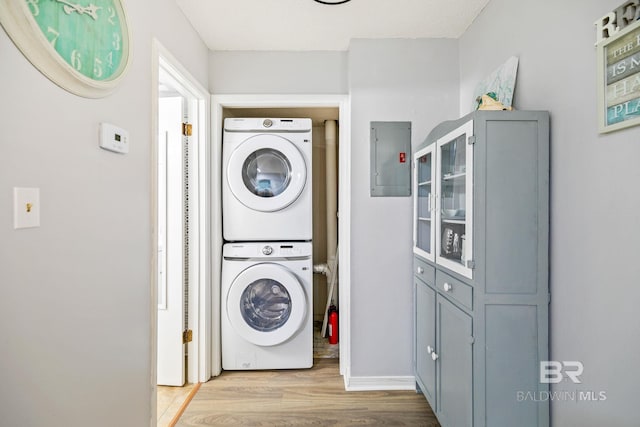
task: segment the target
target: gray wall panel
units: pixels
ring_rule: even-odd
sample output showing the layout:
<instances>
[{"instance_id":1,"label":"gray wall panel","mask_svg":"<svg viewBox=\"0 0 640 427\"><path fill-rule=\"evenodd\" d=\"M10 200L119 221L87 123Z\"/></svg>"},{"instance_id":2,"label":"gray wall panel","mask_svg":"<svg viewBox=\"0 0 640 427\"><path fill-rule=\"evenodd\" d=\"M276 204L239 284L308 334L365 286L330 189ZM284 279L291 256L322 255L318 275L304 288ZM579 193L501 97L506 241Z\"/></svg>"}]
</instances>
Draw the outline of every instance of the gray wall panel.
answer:
<instances>
[{"instance_id":1,"label":"gray wall panel","mask_svg":"<svg viewBox=\"0 0 640 427\"><path fill-rule=\"evenodd\" d=\"M226 94L343 94L348 92L347 77L347 52L337 52L313 51L309 52L259 51L214 51L209 53L209 89L215 95Z\"/></svg>"},{"instance_id":2,"label":"gray wall panel","mask_svg":"<svg viewBox=\"0 0 640 427\"><path fill-rule=\"evenodd\" d=\"M486 339L486 377L491 379L486 388L486 426L529 426L533 427L538 425L538 407L533 399L518 401L518 392L530 392L534 394L538 391L537 348L538 341L537 318L537 307L520 305L487 305L485 309Z\"/></svg>"},{"instance_id":3,"label":"gray wall panel","mask_svg":"<svg viewBox=\"0 0 640 427\"><path fill-rule=\"evenodd\" d=\"M538 146L537 122L516 121L512 122L507 121L497 122L487 121L486 126L486 135L490 135L491 143L487 145L486 184L486 235L492 238L486 241L486 275L485 288L487 293L524 293L535 294L537 290L537 245L538 241L537 194L538 177L537 172Z\"/></svg>"},{"instance_id":4,"label":"gray wall panel","mask_svg":"<svg viewBox=\"0 0 640 427\"><path fill-rule=\"evenodd\" d=\"M514 100L516 108L549 110L551 115L551 256L550 264L551 307L551 360L581 360L585 369L581 384L566 382L553 386L552 391L593 390L606 392L607 400L592 402L557 401L551 403L552 424L556 426L574 425L624 427L638 425L636 390L640 380L640 370L636 368L640 345L640 324L637 320L637 303L640 299L638 249L640 227L621 219L620 211L633 212L640 210L640 169L637 162L640 157L640 127L635 127L605 135L597 134L595 21L622 4L622 0L571 0L559 1L492 0L460 39L461 115L469 110L475 85L512 55L519 56L520 62Z\"/></svg>"},{"instance_id":5,"label":"gray wall panel","mask_svg":"<svg viewBox=\"0 0 640 427\"><path fill-rule=\"evenodd\" d=\"M25 427L52 425L70 427L149 426L153 416L151 379L156 377L151 368L151 312L157 308L151 301L151 139L151 39L157 38L205 88L208 74L208 50L172 0L124 1L132 34L132 64L116 91L103 99L86 99L70 94L50 81L26 60L4 31L0 30L0 126L3 130L0 145L0 346L2 350L0 366L0 425ZM41 228L13 230L12 187L40 187L41 207ZM131 150L127 155L116 155L98 148L98 123L111 122L130 131Z\"/></svg>"},{"instance_id":6,"label":"gray wall panel","mask_svg":"<svg viewBox=\"0 0 640 427\"><path fill-rule=\"evenodd\" d=\"M389 40L353 40L349 52L349 81L352 115L352 167L351 184L352 233L351 237L352 307L352 376L364 376L413 375L412 360L413 336L412 228L410 220L413 206L411 197L371 197L369 184L370 170L369 143L371 121L412 121L412 147L417 146L432 128L441 121L456 116L458 107L456 95L458 88L458 76L451 71L458 68L457 41L448 39L430 40L421 39L413 40Z\"/></svg>"}]
</instances>

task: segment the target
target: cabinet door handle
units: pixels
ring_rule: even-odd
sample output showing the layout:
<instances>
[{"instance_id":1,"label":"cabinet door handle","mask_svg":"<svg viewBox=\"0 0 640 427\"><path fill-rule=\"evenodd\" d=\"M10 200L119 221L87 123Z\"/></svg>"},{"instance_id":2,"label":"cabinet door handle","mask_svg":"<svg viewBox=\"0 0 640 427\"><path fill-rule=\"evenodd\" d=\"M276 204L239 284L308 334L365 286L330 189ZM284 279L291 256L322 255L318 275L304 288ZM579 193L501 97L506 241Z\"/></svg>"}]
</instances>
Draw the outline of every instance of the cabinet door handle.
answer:
<instances>
[{"instance_id":1,"label":"cabinet door handle","mask_svg":"<svg viewBox=\"0 0 640 427\"><path fill-rule=\"evenodd\" d=\"M430 346L427 346L427 350L428 354L429 354L433 353L434 349Z\"/></svg>"},{"instance_id":2,"label":"cabinet door handle","mask_svg":"<svg viewBox=\"0 0 640 427\"><path fill-rule=\"evenodd\" d=\"M443 286L445 292L450 292L453 288L454 287L450 284L445 282Z\"/></svg>"},{"instance_id":3,"label":"cabinet door handle","mask_svg":"<svg viewBox=\"0 0 640 427\"><path fill-rule=\"evenodd\" d=\"M431 354L431 357L433 361L436 361L437 360L439 356L438 355L434 350Z\"/></svg>"},{"instance_id":4,"label":"cabinet door handle","mask_svg":"<svg viewBox=\"0 0 640 427\"><path fill-rule=\"evenodd\" d=\"M424 273L424 269L421 267L417 267L417 271L419 274L423 274Z\"/></svg>"}]
</instances>

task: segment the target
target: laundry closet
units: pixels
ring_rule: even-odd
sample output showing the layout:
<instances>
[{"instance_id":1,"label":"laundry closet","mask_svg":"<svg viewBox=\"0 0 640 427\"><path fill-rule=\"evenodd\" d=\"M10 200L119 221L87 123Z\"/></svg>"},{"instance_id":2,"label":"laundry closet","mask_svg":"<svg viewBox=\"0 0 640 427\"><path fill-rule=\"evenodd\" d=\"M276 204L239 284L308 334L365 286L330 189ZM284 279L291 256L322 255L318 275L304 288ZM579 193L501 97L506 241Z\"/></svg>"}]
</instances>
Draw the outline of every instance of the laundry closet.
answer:
<instances>
[{"instance_id":1,"label":"laundry closet","mask_svg":"<svg viewBox=\"0 0 640 427\"><path fill-rule=\"evenodd\" d=\"M313 323L314 335L314 350L313 357L338 357L338 345L326 345L327 327L324 338L320 336L322 327L327 323L327 308L331 302L338 308L337 259L337 237L338 163L338 125L339 109L335 107L283 108L240 108L224 107L222 117L223 123L237 123L234 119L249 118L263 119L268 119L267 127L274 121L277 126L270 131L266 128L264 133L274 132L273 142L277 144L279 118L284 118L296 128L291 135L307 131L301 128L307 121L294 119L310 119L310 128L311 146L309 152L310 161L307 170L310 174L311 194L311 222L312 234L308 246L312 253L309 265L313 270L311 292L313 303L311 312L306 314ZM223 257L223 281L229 281L224 272L232 245L236 252L274 251L277 256L293 251L298 255L308 247L298 240L309 240L297 238L294 232L293 239L274 238L275 245L270 242L254 249L238 244L233 240L247 240L225 238L225 247ZM236 369L251 369L253 360L241 361L237 363L226 362L228 366L249 366L246 368L239 367ZM229 161L230 153L223 154L222 174L228 173L225 166ZM223 213L223 223L231 220L232 212L227 208L226 218ZM333 271L337 273L332 292L330 278ZM304 220L299 215L290 219L296 223ZM270 352L278 351L276 345L272 345ZM224 354L225 341L223 333L222 345ZM227 183L227 178L223 177L223 188ZM221 304L225 304L225 298L223 294ZM306 271L306 264L299 268ZM233 356L226 354L227 361ZM223 211L226 198L223 196ZM223 137L223 152L225 142ZM229 245L230 240L235 244ZM296 315L294 310L291 315Z\"/></svg>"}]
</instances>

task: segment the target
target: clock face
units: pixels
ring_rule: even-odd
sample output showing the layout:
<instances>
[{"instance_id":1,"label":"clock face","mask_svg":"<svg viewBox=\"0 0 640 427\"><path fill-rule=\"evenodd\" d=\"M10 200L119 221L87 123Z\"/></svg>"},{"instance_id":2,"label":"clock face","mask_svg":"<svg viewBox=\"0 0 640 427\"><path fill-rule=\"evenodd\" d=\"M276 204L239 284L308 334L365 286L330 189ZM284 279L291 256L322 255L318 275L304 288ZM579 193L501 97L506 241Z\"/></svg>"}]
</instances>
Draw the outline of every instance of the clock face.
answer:
<instances>
[{"instance_id":1,"label":"clock face","mask_svg":"<svg viewBox=\"0 0 640 427\"><path fill-rule=\"evenodd\" d=\"M0 22L14 42L31 62L55 83L72 92L84 97L98 97L105 96L113 90L124 74L130 61L129 30L124 10L120 0L0 0Z\"/></svg>"},{"instance_id":2,"label":"clock face","mask_svg":"<svg viewBox=\"0 0 640 427\"><path fill-rule=\"evenodd\" d=\"M25 0L42 33L63 60L79 73L91 79L100 81L112 78L119 71L123 56L123 45L126 41L121 20L121 12L113 0Z\"/></svg>"}]
</instances>

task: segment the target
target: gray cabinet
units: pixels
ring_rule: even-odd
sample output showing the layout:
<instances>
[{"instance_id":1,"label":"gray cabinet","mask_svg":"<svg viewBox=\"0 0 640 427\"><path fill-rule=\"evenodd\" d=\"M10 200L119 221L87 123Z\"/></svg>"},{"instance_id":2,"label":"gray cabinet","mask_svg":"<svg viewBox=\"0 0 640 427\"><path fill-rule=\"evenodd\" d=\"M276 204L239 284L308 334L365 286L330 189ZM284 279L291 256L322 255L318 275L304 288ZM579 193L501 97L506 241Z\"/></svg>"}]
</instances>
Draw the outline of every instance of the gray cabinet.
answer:
<instances>
[{"instance_id":1,"label":"gray cabinet","mask_svg":"<svg viewBox=\"0 0 640 427\"><path fill-rule=\"evenodd\" d=\"M518 399L522 395L536 396L548 389L548 385L539 381L539 362L548 359L549 116L546 112L515 111L509 112L480 111L436 127L414 154L414 205L415 373L417 386L424 394L443 427L549 426L549 402Z\"/></svg>"},{"instance_id":2,"label":"gray cabinet","mask_svg":"<svg viewBox=\"0 0 640 427\"><path fill-rule=\"evenodd\" d=\"M437 331L436 348L432 354L432 360L439 362L437 366L439 383L438 408L438 415L442 425L458 426L463 427L472 426L472 380L472 346L473 342L472 331L472 317L452 304L444 297L437 295L436 319Z\"/></svg>"},{"instance_id":3,"label":"gray cabinet","mask_svg":"<svg viewBox=\"0 0 640 427\"><path fill-rule=\"evenodd\" d=\"M436 365L431 356L436 346L436 318L434 314L436 309L436 291L420 280L415 279L416 301L416 305L425 309L416 311L416 348L422 349L421 357L417 358L415 364L416 375L417 379L420 383L420 388L435 411L436 405Z\"/></svg>"}]
</instances>

